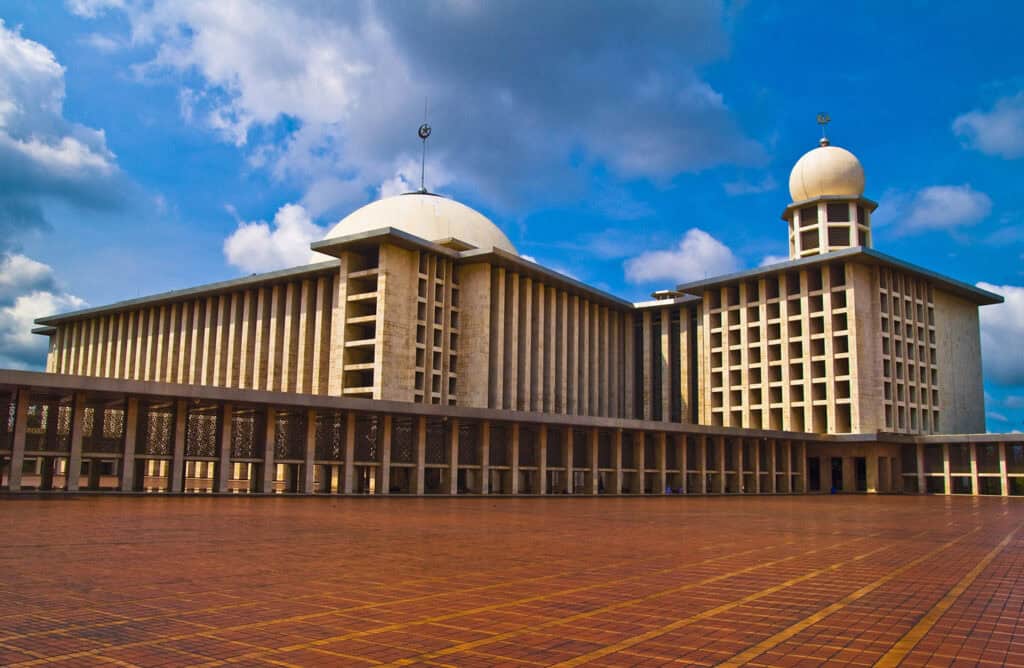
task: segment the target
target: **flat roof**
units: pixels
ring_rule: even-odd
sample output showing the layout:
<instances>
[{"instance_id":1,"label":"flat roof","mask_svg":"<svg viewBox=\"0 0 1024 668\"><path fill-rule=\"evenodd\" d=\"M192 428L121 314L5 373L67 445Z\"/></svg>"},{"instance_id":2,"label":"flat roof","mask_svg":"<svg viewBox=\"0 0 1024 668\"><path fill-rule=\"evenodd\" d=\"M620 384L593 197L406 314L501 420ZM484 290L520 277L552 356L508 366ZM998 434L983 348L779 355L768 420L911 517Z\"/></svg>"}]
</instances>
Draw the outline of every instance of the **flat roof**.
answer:
<instances>
[{"instance_id":1,"label":"flat roof","mask_svg":"<svg viewBox=\"0 0 1024 668\"><path fill-rule=\"evenodd\" d=\"M678 285L675 291L685 293L696 294L712 287L749 280L770 274L841 260L865 262L874 262L927 278L949 292L981 305L1004 303L1004 297L921 267L908 263L891 256L869 248L858 246L829 253L816 255L725 275Z\"/></svg>"}]
</instances>

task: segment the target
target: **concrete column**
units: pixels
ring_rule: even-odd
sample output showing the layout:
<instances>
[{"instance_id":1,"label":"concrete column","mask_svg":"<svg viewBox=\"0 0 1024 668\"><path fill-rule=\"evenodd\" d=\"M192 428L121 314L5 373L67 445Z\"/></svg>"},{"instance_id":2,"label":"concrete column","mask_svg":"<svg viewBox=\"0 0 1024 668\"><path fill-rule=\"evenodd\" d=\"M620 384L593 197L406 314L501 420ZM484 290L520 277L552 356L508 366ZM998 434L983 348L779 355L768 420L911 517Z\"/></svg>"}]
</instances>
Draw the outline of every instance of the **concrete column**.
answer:
<instances>
[{"instance_id":1,"label":"concrete column","mask_svg":"<svg viewBox=\"0 0 1024 668\"><path fill-rule=\"evenodd\" d=\"M450 431L449 450L449 494L454 495L458 494L458 462L459 440L459 422L457 418L449 418Z\"/></svg>"},{"instance_id":2,"label":"concrete column","mask_svg":"<svg viewBox=\"0 0 1024 668\"><path fill-rule=\"evenodd\" d=\"M565 469L565 475L564 492L567 494L574 494L573 456L574 452L573 438L574 434L572 428L565 428L563 435L563 462Z\"/></svg>"},{"instance_id":3,"label":"concrete column","mask_svg":"<svg viewBox=\"0 0 1024 668\"><path fill-rule=\"evenodd\" d=\"M268 406L265 410L264 451L260 493L269 494L273 493L273 489L276 471L274 453L275 447L276 425L276 409Z\"/></svg>"},{"instance_id":4,"label":"concrete column","mask_svg":"<svg viewBox=\"0 0 1024 668\"><path fill-rule=\"evenodd\" d=\"M391 415L384 415L382 421L381 460L377 469L375 494L380 495L386 495L390 493L390 473L391 463L392 425L393 419Z\"/></svg>"},{"instance_id":5,"label":"concrete column","mask_svg":"<svg viewBox=\"0 0 1024 668\"><path fill-rule=\"evenodd\" d=\"M547 486L547 425L541 425L538 431L537 454L537 471L539 479L538 484L538 493L543 495L548 493Z\"/></svg>"},{"instance_id":6,"label":"concrete column","mask_svg":"<svg viewBox=\"0 0 1024 668\"><path fill-rule=\"evenodd\" d=\"M918 488L918 494L925 494L926 490L924 466L924 445L921 443L916 443L916 464Z\"/></svg>"},{"instance_id":7,"label":"concrete column","mask_svg":"<svg viewBox=\"0 0 1024 668\"><path fill-rule=\"evenodd\" d=\"M515 495L519 494L520 476L519 471L520 423L515 423L511 426L510 461L511 481L510 490L511 494Z\"/></svg>"},{"instance_id":8,"label":"concrete column","mask_svg":"<svg viewBox=\"0 0 1024 668\"><path fill-rule=\"evenodd\" d=\"M1004 496L1009 496L1008 468L1006 454L1006 443L998 443L999 466L1001 495Z\"/></svg>"},{"instance_id":9,"label":"concrete column","mask_svg":"<svg viewBox=\"0 0 1024 668\"><path fill-rule=\"evenodd\" d=\"M677 459L680 469L681 484L680 489L682 494L687 494L689 490L687 469L689 465L687 451L688 444L687 439L687 435L680 434L675 436L675 445L678 449L677 455Z\"/></svg>"},{"instance_id":10,"label":"concrete column","mask_svg":"<svg viewBox=\"0 0 1024 668\"><path fill-rule=\"evenodd\" d=\"M634 432L633 437L634 459L634 463L636 470L635 478L637 482L635 493L640 494L645 494L645 475L646 471L645 450L645 437L644 432Z\"/></svg>"},{"instance_id":11,"label":"concrete column","mask_svg":"<svg viewBox=\"0 0 1024 668\"><path fill-rule=\"evenodd\" d=\"M30 398L29 391L25 389L19 389L16 394L16 407L8 483L9 491L16 492L21 490L22 474L25 452L27 428L27 410Z\"/></svg>"},{"instance_id":12,"label":"concrete column","mask_svg":"<svg viewBox=\"0 0 1024 668\"><path fill-rule=\"evenodd\" d=\"M479 458L481 469L480 493L485 495L490 493L490 464L489 460L490 448L490 422L485 420L480 425L480 449Z\"/></svg>"},{"instance_id":13,"label":"concrete column","mask_svg":"<svg viewBox=\"0 0 1024 668\"><path fill-rule=\"evenodd\" d=\"M305 494L314 494L316 443L317 411L309 408L306 412L306 424L305 445L303 465L301 480L301 492Z\"/></svg>"},{"instance_id":14,"label":"concrete column","mask_svg":"<svg viewBox=\"0 0 1024 668\"><path fill-rule=\"evenodd\" d=\"M866 473L867 493L874 494L879 493L879 458L876 452L868 452L865 457L866 469Z\"/></svg>"},{"instance_id":15,"label":"concrete column","mask_svg":"<svg viewBox=\"0 0 1024 668\"><path fill-rule=\"evenodd\" d=\"M622 457L622 429L615 429L612 442L612 465L614 469L613 476L613 481L614 489L612 493L618 495L622 493L623 480Z\"/></svg>"},{"instance_id":16,"label":"concrete column","mask_svg":"<svg viewBox=\"0 0 1024 668\"><path fill-rule=\"evenodd\" d=\"M952 493L951 480L951 468L949 444L943 444L942 448L943 462L943 471L944 493L949 496Z\"/></svg>"},{"instance_id":17,"label":"concrete column","mask_svg":"<svg viewBox=\"0 0 1024 668\"><path fill-rule=\"evenodd\" d=\"M600 473L599 468L599 434L598 429L594 428L588 432L588 460L590 477L589 494L597 496L599 492ZM607 392L606 388L602 388L601 392Z\"/></svg>"},{"instance_id":18,"label":"concrete column","mask_svg":"<svg viewBox=\"0 0 1024 668\"><path fill-rule=\"evenodd\" d=\"M792 441L788 440L785 443L783 452L785 457L785 492L791 494L796 490L794 490L792 474ZM807 486L805 482L805 491L807 490Z\"/></svg>"},{"instance_id":19,"label":"concrete column","mask_svg":"<svg viewBox=\"0 0 1024 668\"><path fill-rule=\"evenodd\" d=\"M218 417L218 434L219 460L217 464L215 491L219 493L227 493L231 469L230 461L232 437L233 408L230 403L226 403L221 406L221 411Z\"/></svg>"},{"instance_id":20,"label":"concrete column","mask_svg":"<svg viewBox=\"0 0 1024 668\"><path fill-rule=\"evenodd\" d=\"M856 487L855 461L853 457L842 457L843 475L843 488L846 493L855 492Z\"/></svg>"},{"instance_id":21,"label":"concrete column","mask_svg":"<svg viewBox=\"0 0 1024 668\"><path fill-rule=\"evenodd\" d=\"M741 494L745 493L745 478L744 474L745 464L743 454L744 439L742 437L737 439L734 444L735 450L735 458L737 478L737 492Z\"/></svg>"},{"instance_id":22,"label":"concrete column","mask_svg":"<svg viewBox=\"0 0 1024 668\"><path fill-rule=\"evenodd\" d=\"M707 436L698 436L698 454L699 460L698 464L699 486L699 492L702 496L707 494L707 470L706 466L707 462Z\"/></svg>"},{"instance_id":23,"label":"concrete column","mask_svg":"<svg viewBox=\"0 0 1024 668\"><path fill-rule=\"evenodd\" d=\"M769 447L769 456L770 476L769 489L772 494L776 494L778 492L777 485L777 440L771 439Z\"/></svg>"},{"instance_id":24,"label":"concrete column","mask_svg":"<svg viewBox=\"0 0 1024 668\"><path fill-rule=\"evenodd\" d=\"M800 474L800 493L804 494L808 494L807 469L807 444L805 441L801 441L799 445L799 449L798 470Z\"/></svg>"},{"instance_id":25,"label":"concrete column","mask_svg":"<svg viewBox=\"0 0 1024 668\"><path fill-rule=\"evenodd\" d=\"M727 493L726 459L725 454L727 444L727 440L723 435L718 438L718 468L720 476L719 487L718 493L722 494Z\"/></svg>"},{"instance_id":26,"label":"concrete column","mask_svg":"<svg viewBox=\"0 0 1024 668\"><path fill-rule=\"evenodd\" d=\"M416 419L416 449L415 453L416 463L413 485L413 491L416 495L420 496L425 493L425 455L426 451L427 417L421 416Z\"/></svg>"},{"instance_id":27,"label":"concrete column","mask_svg":"<svg viewBox=\"0 0 1024 668\"><path fill-rule=\"evenodd\" d=\"M656 436L656 453L658 473L658 494L664 495L667 487L667 438L665 432L659 432Z\"/></svg>"},{"instance_id":28,"label":"concrete column","mask_svg":"<svg viewBox=\"0 0 1024 668\"><path fill-rule=\"evenodd\" d=\"M761 468L760 470L761 460L760 453L762 444L760 439L754 439L753 442L753 450L752 448L754 463L753 469L754 473L754 492L759 495L762 492L761 477Z\"/></svg>"},{"instance_id":29,"label":"concrete column","mask_svg":"<svg viewBox=\"0 0 1024 668\"><path fill-rule=\"evenodd\" d=\"M342 478L342 492L347 495L352 494L353 490L354 468L354 455L356 423L356 413L349 411L346 416L346 435L344 456Z\"/></svg>"},{"instance_id":30,"label":"concrete column","mask_svg":"<svg viewBox=\"0 0 1024 668\"><path fill-rule=\"evenodd\" d=\"M79 489L82 464L82 444L84 425L85 393L78 392L74 394L73 401L70 440L70 451L66 475L67 485L67 491L76 493Z\"/></svg>"},{"instance_id":31,"label":"concrete column","mask_svg":"<svg viewBox=\"0 0 1024 668\"><path fill-rule=\"evenodd\" d=\"M972 495L976 496L979 495L979 481L977 455L977 448L976 444L972 442L969 446L970 458L970 471L972 490Z\"/></svg>"},{"instance_id":32,"label":"concrete column","mask_svg":"<svg viewBox=\"0 0 1024 668\"><path fill-rule=\"evenodd\" d=\"M121 466L121 492L129 492L135 490L135 458L138 422L138 399L130 397L126 399L124 432L123 451Z\"/></svg>"},{"instance_id":33,"label":"concrete column","mask_svg":"<svg viewBox=\"0 0 1024 668\"><path fill-rule=\"evenodd\" d=\"M169 475L169 488L172 493L179 493L183 492L184 474L184 463L185 441L187 425L188 407L187 401L179 399L175 406L175 421L173 451Z\"/></svg>"}]
</instances>

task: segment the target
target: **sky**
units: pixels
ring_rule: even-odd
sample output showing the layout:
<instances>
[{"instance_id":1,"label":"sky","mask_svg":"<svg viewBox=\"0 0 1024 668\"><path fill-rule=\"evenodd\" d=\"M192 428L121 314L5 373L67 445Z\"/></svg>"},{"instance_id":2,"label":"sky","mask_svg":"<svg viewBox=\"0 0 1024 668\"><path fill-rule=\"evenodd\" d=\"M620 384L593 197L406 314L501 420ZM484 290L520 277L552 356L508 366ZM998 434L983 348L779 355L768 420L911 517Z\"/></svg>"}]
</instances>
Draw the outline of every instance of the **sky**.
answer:
<instances>
[{"instance_id":1,"label":"sky","mask_svg":"<svg viewBox=\"0 0 1024 668\"><path fill-rule=\"evenodd\" d=\"M829 138L857 155L866 169L866 196L880 203L873 220L875 249L1004 295L1007 303L981 309L988 430L1024 430L1024 51L1018 42L1024 7L1017 3L905 2L822 3L517 1L443 0L404 3L284 1L81 0L0 2L0 367L40 368L46 341L29 333L34 317L305 263L309 244L359 205L418 187L420 147L415 131L426 115L431 127L426 186L482 211L505 231L522 255L633 301L680 282L758 265L787 254L786 224L778 216L789 202L788 171L820 137L816 112L830 113Z\"/></svg>"}]
</instances>

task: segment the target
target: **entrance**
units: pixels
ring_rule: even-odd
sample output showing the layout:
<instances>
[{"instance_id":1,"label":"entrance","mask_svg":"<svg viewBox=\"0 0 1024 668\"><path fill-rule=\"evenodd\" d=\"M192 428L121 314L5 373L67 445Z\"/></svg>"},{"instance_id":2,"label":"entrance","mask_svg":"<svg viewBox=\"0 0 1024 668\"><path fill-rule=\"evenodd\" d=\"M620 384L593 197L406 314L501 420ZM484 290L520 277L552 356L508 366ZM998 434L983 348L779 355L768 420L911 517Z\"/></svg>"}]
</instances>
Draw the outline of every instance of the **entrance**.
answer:
<instances>
[{"instance_id":1,"label":"entrance","mask_svg":"<svg viewBox=\"0 0 1024 668\"><path fill-rule=\"evenodd\" d=\"M821 492L821 474L820 459L817 457L808 457L808 475L809 491L817 492Z\"/></svg>"},{"instance_id":2,"label":"entrance","mask_svg":"<svg viewBox=\"0 0 1024 668\"><path fill-rule=\"evenodd\" d=\"M867 492L866 465L866 458L862 457L857 457L854 459L855 469L855 481L856 491L861 492Z\"/></svg>"},{"instance_id":3,"label":"entrance","mask_svg":"<svg viewBox=\"0 0 1024 668\"><path fill-rule=\"evenodd\" d=\"M839 492L843 491L843 465L841 457L831 457L831 490L834 492Z\"/></svg>"}]
</instances>

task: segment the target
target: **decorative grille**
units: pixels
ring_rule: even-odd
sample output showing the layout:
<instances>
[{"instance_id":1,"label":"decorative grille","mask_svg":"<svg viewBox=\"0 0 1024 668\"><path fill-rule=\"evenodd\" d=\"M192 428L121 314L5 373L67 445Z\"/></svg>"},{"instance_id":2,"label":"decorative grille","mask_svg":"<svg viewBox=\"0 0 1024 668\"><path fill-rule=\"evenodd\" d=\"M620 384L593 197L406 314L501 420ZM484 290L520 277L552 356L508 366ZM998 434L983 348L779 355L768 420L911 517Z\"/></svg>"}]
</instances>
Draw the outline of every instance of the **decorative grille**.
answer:
<instances>
[{"instance_id":1,"label":"decorative grille","mask_svg":"<svg viewBox=\"0 0 1024 668\"><path fill-rule=\"evenodd\" d=\"M142 440L140 452L142 454L166 456L172 454L175 417L173 407L167 405L145 404L140 407L140 420ZM70 424L70 410L67 410L67 417L68 424ZM62 406L61 414L62 422L65 412Z\"/></svg>"},{"instance_id":2,"label":"decorative grille","mask_svg":"<svg viewBox=\"0 0 1024 668\"><path fill-rule=\"evenodd\" d=\"M125 412L123 408L114 408L97 406L85 409L86 419L89 429L89 434L83 433L83 452L111 453L121 452L123 445L125 418ZM97 426L97 417L100 421Z\"/></svg>"},{"instance_id":3,"label":"decorative grille","mask_svg":"<svg viewBox=\"0 0 1024 668\"><path fill-rule=\"evenodd\" d=\"M354 462L379 462L379 425L380 419L377 415L367 416L361 415L356 417Z\"/></svg>"},{"instance_id":4,"label":"decorative grille","mask_svg":"<svg viewBox=\"0 0 1024 668\"><path fill-rule=\"evenodd\" d=\"M264 411L254 411L236 412L232 413L231 450L231 458L262 458L263 454L259 449L259 439L263 429L264 421Z\"/></svg>"},{"instance_id":5,"label":"decorative grille","mask_svg":"<svg viewBox=\"0 0 1024 668\"><path fill-rule=\"evenodd\" d=\"M415 438L414 419L406 417L394 417L392 420L392 434L391 438L392 458L392 462L405 463L415 463Z\"/></svg>"},{"instance_id":6,"label":"decorative grille","mask_svg":"<svg viewBox=\"0 0 1024 668\"><path fill-rule=\"evenodd\" d=\"M306 415L302 412L296 412L278 411L276 415L275 442L275 459L304 459L306 428Z\"/></svg>"},{"instance_id":7,"label":"decorative grille","mask_svg":"<svg viewBox=\"0 0 1024 668\"><path fill-rule=\"evenodd\" d=\"M475 423L461 423L459 426L459 464L466 465L480 465L479 437L479 425Z\"/></svg>"},{"instance_id":8,"label":"decorative grille","mask_svg":"<svg viewBox=\"0 0 1024 668\"><path fill-rule=\"evenodd\" d=\"M492 424L490 430L490 444L489 463L493 466L505 466L509 465L509 458L511 450L510 431L505 425L500 425Z\"/></svg>"},{"instance_id":9,"label":"decorative grille","mask_svg":"<svg viewBox=\"0 0 1024 668\"><path fill-rule=\"evenodd\" d=\"M428 419L427 423L426 446L426 463L431 464L444 464L448 463L448 452L446 435L447 433L447 423L439 419Z\"/></svg>"},{"instance_id":10,"label":"decorative grille","mask_svg":"<svg viewBox=\"0 0 1024 668\"><path fill-rule=\"evenodd\" d=\"M210 412L201 412L202 409L191 409L188 413L186 433L185 455L193 457L212 457L217 455L217 414Z\"/></svg>"},{"instance_id":11,"label":"decorative grille","mask_svg":"<svg viewBox=\"0 0 1024 668\"><path fill-rule=\"evenodd\" d=\"M345 422L345 414L339 411L332 412L318 412L316 428L316 459L322 461L341 461L344 456L344 443L346 427Z\"/></svg>"}]
</instances>

